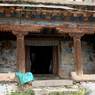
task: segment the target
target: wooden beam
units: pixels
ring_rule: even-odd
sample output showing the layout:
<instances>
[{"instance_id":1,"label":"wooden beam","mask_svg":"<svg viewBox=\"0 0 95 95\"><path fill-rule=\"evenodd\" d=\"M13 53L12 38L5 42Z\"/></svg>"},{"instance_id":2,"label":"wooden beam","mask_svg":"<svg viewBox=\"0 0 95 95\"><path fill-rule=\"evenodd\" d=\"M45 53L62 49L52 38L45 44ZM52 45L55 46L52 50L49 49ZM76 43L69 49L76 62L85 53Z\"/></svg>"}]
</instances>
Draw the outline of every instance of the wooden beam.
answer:
<instances>
[{"instance_id":1,"label":"wooden beam","mask_svg":"<svg viewBox=\"0 0 95 95\"><path fill-rule=\"evenodd\" d=\"M59 33L77 33L82 34L80 33L90 34L94 34L95 33L95 29L94 25L90 26L91 25L85 25L85 24L73 26L74 25L69 26L69 24L67 25L64 24L63 26L57 26L56 29L59 30Z\"/></svg>"},{"instance_id":2,"label":"wooden beam","mask_svg":"<svg viewBox=\"0 0 95 95\"><path fill-rule=\"evenodd\" d=\"M68 24L58 25L60 26L56 25L58 26L54 25L56 26L46 25L33 25L19 24L0 24L0 32L7 32L11 31L9 32L16 31L20 33L21 32L27 33L28 32L36 32L34 33L38 32L37 33L41 31L43 27L44 29L45 27L49 28L52 27L50 28L55 27L59 32L60 33L80 33L91 34L95 33L95 25L91 26L92 25L86 25L82 24L81 26L76 25L76 27L74 26L68 25L70 24L66 25Z\"/></svg>"},{"instance_id":3,"label":"wooden beam","mask_svg":"<svg viewBox=\"0 0 95 95\"><path fill-rule=\"evenodd\" d=\"M11 31L10 32L14 31L19 32L35 32L33 31L38 32L42 29L43 26L37 25L25 25L19 24L17 25L13 24L15 25L11 24L0 24L0 32L5 32L9 31L7 32Z\"/></svg>"}]
</instances>

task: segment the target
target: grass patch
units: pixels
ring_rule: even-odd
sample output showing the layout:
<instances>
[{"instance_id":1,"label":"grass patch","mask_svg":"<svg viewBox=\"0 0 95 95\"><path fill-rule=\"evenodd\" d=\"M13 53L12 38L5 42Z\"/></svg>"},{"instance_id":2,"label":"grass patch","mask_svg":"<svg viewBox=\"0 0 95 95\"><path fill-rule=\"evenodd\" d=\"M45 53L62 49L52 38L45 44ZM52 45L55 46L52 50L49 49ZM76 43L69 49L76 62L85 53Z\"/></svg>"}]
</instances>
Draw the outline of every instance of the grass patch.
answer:
<instances>
[{"instance_id":1,"label":"grass patch","mask_svg":"<svg viewBox=\"0 0 95 95\"><path fill-rule=\"evenodd\" d=\"M18 91L12 92L8 95L35 95L33 90L29 89L25 91Z\"/></svg>"},{"instance_id":2,"label":"grass patch","mask_svg":"<svg viewBox=\"0 0 95 95\"><path fill-rule=\"evenodd\" d=\"M75 91L70 92L72 91L68 92L70 91L66 92L62 91L64 92L55 92L57 91L53 92L51 92L47 95L86 95L86 90L84 89L79 89L81 90L74 92Z\"/></svg>"}]
</instances>

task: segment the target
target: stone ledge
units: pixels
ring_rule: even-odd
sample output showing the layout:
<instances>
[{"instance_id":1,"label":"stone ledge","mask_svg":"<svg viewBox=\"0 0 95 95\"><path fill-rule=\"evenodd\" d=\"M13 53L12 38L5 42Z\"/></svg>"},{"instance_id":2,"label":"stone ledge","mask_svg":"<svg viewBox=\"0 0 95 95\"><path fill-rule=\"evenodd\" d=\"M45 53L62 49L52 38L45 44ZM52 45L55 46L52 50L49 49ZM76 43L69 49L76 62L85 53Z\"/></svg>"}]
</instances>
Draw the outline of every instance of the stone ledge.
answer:
<instances>
[{"instance_id":1,"label":"stone ledge","mask_svg":"<svg viewBox=\"0 0 95 95\"><path fill-rule=\"evenodd\" d=\"M53 87L51 86L55 87L58 86L71 85L73 84L73 81L71 80L62 80L57 79L53 80L35 80L32 82L32 86L35 87Z\"/></svg>"},{"instance_id":2,"label":"stone ledge","mask_svg":"<svg viewBox=\"0 0 95 95\"><path fill-rule=\"evenodd\" d=\"M95 74L89 74L77 75L76 72L71 72L71 76L73 80L80 81L95 81Z\"/></svg>"},{"instance_id":3,"label":"stone ledge","mask_svg":"<svg viewBox=\"0 0 95 95\"><path fill-rule=\"evenodd\" d=\"M15 81L15 73L0 73L0 81Z\"/></svg>"},{"instance_id":4,"label":"stone ledge","mask_svg":"<svg viewBox=\"0 0 95 95\"><path fill-rule=\"evenodd\" d=\"M64 95L71 95L70 93L76 93L79 92L80 88L78 86L74 87L74 85L68 88L65 87L63 86L60 87L39 87L39 88L32 88L33 91L35 92L35 95L59 95L60 94L60 95L63 95L64 94ZM57 93L59 93L57 94ZM51 93L51 94L50 94ZM72 95L73 95L73 94ZM74 94L75 95L75 94Z\"/></svg>"}]
</instances>

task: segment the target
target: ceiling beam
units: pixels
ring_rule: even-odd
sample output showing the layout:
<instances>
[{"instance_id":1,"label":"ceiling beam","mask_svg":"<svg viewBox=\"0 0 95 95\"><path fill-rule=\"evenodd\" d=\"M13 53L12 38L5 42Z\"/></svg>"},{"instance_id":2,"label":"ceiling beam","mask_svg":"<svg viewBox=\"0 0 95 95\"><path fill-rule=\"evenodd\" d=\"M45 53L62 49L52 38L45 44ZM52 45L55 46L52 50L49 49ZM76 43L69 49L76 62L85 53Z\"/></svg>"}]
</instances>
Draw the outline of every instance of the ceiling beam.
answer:
<instances>
[{"instance_id":1,"label":"ceiling beam","mask_svg":"<svg viewBox=\"0 0 95 95\"><path fill-rule=\"evenodd\" d=\"M9 31L12 32L10 31L14 32L12 31L21 32L32 32L37 33L41 32L42 29L46 27L48 28L52 28L52 26L48 26L34 25L19 25L5 24L0 24L0 30L1 32L5 32ZM57 33L80 33L91 34L95 33L95 27L84 26L83 24L83 26L71 27L67 25L62 25L64 26L57 26L53 27L56 28L59 32Z\"/></svg>"}]
</instances>

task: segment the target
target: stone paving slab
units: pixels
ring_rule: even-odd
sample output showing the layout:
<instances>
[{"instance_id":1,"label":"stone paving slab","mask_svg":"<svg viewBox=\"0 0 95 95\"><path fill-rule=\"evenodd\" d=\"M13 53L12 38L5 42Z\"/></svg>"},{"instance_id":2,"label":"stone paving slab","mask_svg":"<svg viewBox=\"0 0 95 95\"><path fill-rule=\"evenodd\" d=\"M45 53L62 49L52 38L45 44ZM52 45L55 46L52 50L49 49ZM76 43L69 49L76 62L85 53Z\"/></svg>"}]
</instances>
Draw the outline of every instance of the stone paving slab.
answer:
<instances>
[{"instance_id":1,"label":"stone paving slab","mask_svg":"<svg viewBox=\"0 0 95 95\"><path fill-rule=\"evenodd\" d=\"M81 82L77 84L75 84L74 86L73 81L69 80L34 80L36 81L33 81L33 85L35 85L35 87L31 87L31 90L32 88L35 92L35 95L48 95L49 92L55 92L53 91L64 92L64 91L67 92L74 92L79 90L81 88L79 87L84 88L89 92L87 95L95 95L95 82ZM18 90L17 89L17 83L9 83L5 82L7 83L0 83L0 95L6 95L12 91ZM43 86L43 84L41 85L42 82L47 82L49 85L51 82L54 83L60 82L58 83L62 85L63 86L57 86L58 84L54 85L56 84L53 85L53 84L49 86L48 84L48 86L44 84ZM63 83L63 81L65 82L63 85L60 83ZM38 85L38 84L40 81L40 85ZM37 88L37 84L38 86ZM56 81L58 82L55 82Z\"/></svg>"},{"instance_id":2,"label":"stone paving slab","mask_svg":"<svg viewBox=\"0 0 95 95\"><path fill-rule=\"evenodd\" d=\"M35 93L35 95L47 95L52 92L63 92L67 93L74 92L78 92L79 90L78 86L77 85L74 89L73 87L71 88L67 88L63 86L64 87L44 87L40 88L42 87L38 88L33 88L33 90Z\"/></svg>"},{"instance_id":3,"label":"stone paving slab","mask_svg":"<svg viewBox=\"0 0 95 95\"><path fill-rule=\"evenodd\" d=\"M32 86L35 87L48 87L55 86L53 87L58 86L69 85L73 85L73 81L71 80L35 80L32 82Z\"/></svg>"}]
</instances>

